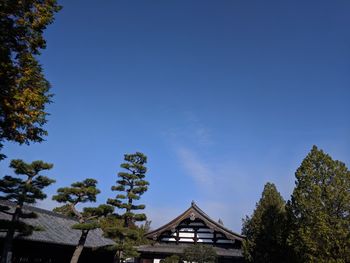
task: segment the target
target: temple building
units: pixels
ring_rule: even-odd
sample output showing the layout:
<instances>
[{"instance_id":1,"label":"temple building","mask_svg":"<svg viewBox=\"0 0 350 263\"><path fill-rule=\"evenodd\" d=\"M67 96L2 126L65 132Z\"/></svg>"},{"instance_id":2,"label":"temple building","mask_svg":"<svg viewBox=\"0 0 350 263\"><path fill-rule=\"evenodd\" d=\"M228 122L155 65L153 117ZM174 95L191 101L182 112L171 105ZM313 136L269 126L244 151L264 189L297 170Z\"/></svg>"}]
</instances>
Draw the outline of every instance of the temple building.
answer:
<instances>
[{"instance_id":1,"label":"temple building","mask_svg":"<svg viewBox=\"0 0 350 263\"><path fill-rule=\"evenodd\" d=\"M244 236L233 232L225 227L224 225L213 220L193 202L192 202L190 207L180 215L165 225L146 234L146 237L152 240L152 245L147 245L139 246L137 251L141 254L138 260L141 263L158 263L166 257L173 255L181 255L186 247L199 243L213 246L217 254L219 263L243 262L242 249L242 243Z\"/></svg>"}]
</instances>

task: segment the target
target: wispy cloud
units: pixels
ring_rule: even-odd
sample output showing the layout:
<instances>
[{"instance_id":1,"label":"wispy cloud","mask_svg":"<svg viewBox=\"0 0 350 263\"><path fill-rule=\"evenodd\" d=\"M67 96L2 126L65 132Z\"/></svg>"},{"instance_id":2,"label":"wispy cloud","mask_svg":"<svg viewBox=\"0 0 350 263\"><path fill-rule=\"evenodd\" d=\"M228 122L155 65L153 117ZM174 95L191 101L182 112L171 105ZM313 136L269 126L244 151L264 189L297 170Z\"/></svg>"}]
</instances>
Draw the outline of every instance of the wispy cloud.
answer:
<instances>
[{"instance_id":1,"label":"wispy cloud","mask_svg":"<svg viewBox=\"0 0 350 263\"><path fill-rule=\"evenodd\" d=\"M251 183L256 172L254 167L243 167L234 156L220 155L220 153L212 154L217 147L211 128L206 126L196 115L190 112L185 112L184 122L176 127L168 130L165 134L171 148L175 153L182 168L184 175L190 179L189 183L197 192L196 200L202 209L216 220L221 218L229 228L239 232L241 228L241 219L253 209L254 203L247 199L247 189L259 193L261 189L256 189ZM173 209L161 208L160 213L155 212L158 208L150 209L152 219L156 226L160 223L166 223L165 218L172 219L172 216L176 216ZM180 208L179 213L183 211Z\"/></svg>"},{"instance_id":2,"label":"wispy cloud","mask_svg":"<svg viewBox=\"0 0 350 263\"><path fill-rule=\"evenodd\" d=\"M187 174L193 178L197 184L198 184L202 187L207 187L212 185L213 181L213 175L211 169L202 161L199 158L194 152L187 148L183 147L178 147L177 152L180 162L183 166Z\"/></svg>"}]
</instances>

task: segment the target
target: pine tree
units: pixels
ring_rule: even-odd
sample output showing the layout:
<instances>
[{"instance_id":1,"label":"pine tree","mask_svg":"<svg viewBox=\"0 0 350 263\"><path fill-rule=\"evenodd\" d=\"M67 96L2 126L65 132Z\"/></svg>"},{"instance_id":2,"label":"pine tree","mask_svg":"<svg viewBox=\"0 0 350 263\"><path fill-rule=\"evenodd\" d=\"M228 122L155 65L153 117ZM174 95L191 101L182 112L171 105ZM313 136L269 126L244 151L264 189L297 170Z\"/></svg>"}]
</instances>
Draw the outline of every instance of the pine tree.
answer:
<instances>
[{"instance_id":1,"label":"pine tree","mask_svg":"<svg viewBox=\"0 0 350 263\"><path fill-rule=\"evenodd\" d=\"M93 179L85 179L84 181L71 184L71 187L60 188L57 190L58 194L53 196L53 200L66 204L61 207L53 209L54 211L77 219L78 223L72 226L73 229L81 230L81 235L78 243L70 261L72 263L77 263L84 247L89 231L100 227L101 218L105 217L113 212L114 208L108 205L101 205L97 207L85 207L81 213L76 206L83 203L96 201L96 197L101 191L96 187L97 181Z\"/></svg>"},{"instance_id":2,"label":"pine tree","mask_svg":"<svg viewBox=\"0 0 350 263\"><path fill-rule=\"evenodd\" d=\"M289 239L290 243L297 253L300 262L335 262L340 263L350 262L350 173L344 163L335 160L314 145L311 151L302 162L300 167L296 170L296 185L290 201L287 206L288 213L290 216L292 224L292 230Z\"/></svg>"},{"instance_id":3,"label":"pine tree","mask_svg":"<svg viewBox=\"0 0 350 263\"><path fill-rule=\"evenodd\" d=\"M46 42L44 38L43 33L47 26L53 22L55 13L59 11L60 7L55 0L28 0L24 1L16 0L1 0L0 5L0 106L0 149L3 147L2 143L6 140L16 142L22 144L32 142L41 142L47 133L42 127L46 122L47 113L44 108L51 100L52 95L49 92L50 86L49 82L45 79L41 66L37 58L41 50L46 48ZM0 159L6 156L0 155Z\"/></svg>"},{"instance_id":4,"label":"pine tree","mask_svg":"<svg viewBox=\"0 0 350 263\"><path fill-rule=\"evenodd\" d=\"M32 204L38 200L42 200L46 198L46 194L42 190L54 182L54 180L40 174L41 171L50 170L54 165L40 161L35 161L29 164L21 160L12 160L9 167L13 168L16 175L22 175L26 177L25 179L9 176L4 176L4 178L0 180L0 191L2 194L0 197L1 200L7 200L15 203L15 210L12 212L9 206L5 205L0 205L0 212L11 215L12 218L10 222L1 221L1 228L8 230L5 238L3 250L1 259L1 263L9 263L12 259L12 249L15 232L19 232L23 234L29 235L35 228L19 220L22 218L36 218L36 213L26 213L22 210L25 203Z\"/></svg>"},{"instance_id":5,"label":"pine tree","mask_svg":"<svg viewBox=\"0 0 350 263\"><path fill-rule=\"evenodd\" d=\"M147 157L143 154L139 152L134 153L136 154L125 154L123 159L127 162L121 164L121 168L126 169L128 172L119 172L118 175L119 179L116 186L112 186L112 191L122 192L117 195L115 199L108 199L107 203L125 211L122 215L124 222L125 227L131 226L133 224L137 221L143 221L147 219L144 213L134 213L134 211L142 210L146 207L143 204L135 205L134 201L139 200L142 195L147 191L149 183L145 180L144 180L147 169L144 165L147 163Z\"/></svg>"},{"instance_id":6,"label":"pine tree","mask_svg":"<svg viewBox=\"0 0 350 263\"><path fill-rule=\"evenodd\" d=\"M107 217L103 222L102 228L105 237L109 238L114 240L115 244L110 249L115 252L114 261L120 263L118 262L123 262L127 259L136 257L139 255L135 247L135 246L139 245L144 244L144 235L146 234L144 230L136 225L125 227L123 219L118 215L114 215Z\"/></svg>"},{"instance_id":7,"label":"pine tree","mask_svg":"<svg viewBox=\"0 0 350 263\"><path fill-rule=\"evenodd\" d=\"M116 186L112 186L112 190L120 193L113 199L108 199L107 203L118 208L121 212L121 214L113 219L116 223L107 225L104 230L106 236L114 239L116 243L115 250L116 248L116 261L121 262L128 257L132 257L137 256L137 252L134 247L140 240L140 230L135 223L146 220L146 215L143 213L136 213L136 211L143 210L146 206L142 204L135 204L135 201L138 201L143 194L147 191L149 183L145 180L144 180L147 169L145 165L147 162L147 158L144 154L137 152L134 154L125 154L123 159L127 162L121 164L121 168L125 169L127 172L119 172L118 175L119 179Z\"/></svg>"},{"instance_id":8,"label":"pine tree","mask_svg":"<svg viewBox=\"0 0 350 263\"><path fill-rule=\"evenodd\" d=\"M285 202L273 183L267 183L264 188L261 198L257 204L255 209L251 217L246 217L243 221L243 226L242 233L247 237L243 244L243 248L245 258L249 262L267 263L288 262L289 256L288 249L286 245L287 232L286 225L286 219Z\"/></svg>"}]
</instances>

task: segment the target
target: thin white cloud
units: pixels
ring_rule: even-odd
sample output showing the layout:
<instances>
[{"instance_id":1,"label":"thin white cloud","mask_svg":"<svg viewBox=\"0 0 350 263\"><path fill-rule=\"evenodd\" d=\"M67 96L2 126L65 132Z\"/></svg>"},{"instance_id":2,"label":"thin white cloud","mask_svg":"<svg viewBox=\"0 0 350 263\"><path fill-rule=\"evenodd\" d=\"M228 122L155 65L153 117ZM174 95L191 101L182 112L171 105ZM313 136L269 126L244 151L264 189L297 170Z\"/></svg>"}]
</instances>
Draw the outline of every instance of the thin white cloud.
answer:
<instances>
[{"instance_id":1,"label":"thin white cloud","mask_svg":"<svg viewBox=\"0 0 350 263\"><path fill-rule=\"evenodd\" d=\"M199 158L194 152L187 148L183 147L179 147L177 150L177 153L181 163L184 168L186 173L194 179L197 184L201 187L203 187L207 188L207 187L212 185L213 181L213 175L211 169L202 161Z\"/></svg>"}]
</instances>

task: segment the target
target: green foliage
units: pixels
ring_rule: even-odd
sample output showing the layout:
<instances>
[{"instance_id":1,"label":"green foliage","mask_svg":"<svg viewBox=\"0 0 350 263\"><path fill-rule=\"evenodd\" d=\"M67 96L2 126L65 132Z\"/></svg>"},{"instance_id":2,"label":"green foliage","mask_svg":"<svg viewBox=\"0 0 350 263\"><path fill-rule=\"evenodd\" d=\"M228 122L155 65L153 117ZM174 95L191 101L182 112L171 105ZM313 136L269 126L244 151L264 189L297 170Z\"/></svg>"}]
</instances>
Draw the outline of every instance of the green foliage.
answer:
<instances>
[{"instance_id":1,"label":"green foliage","mask_svg":"<svg viewBox=\"0 0 350 263\"><path fill-rule=\"evenodd\" d=\"M119 180L117 180L117 185L112 187L112 191L122 192L117 195L115 199L108 199L107 203L125 211L122 215L124 219L126 228L130 225L134 224L135 221L143 221L147 219L144 213L137 214L133 211L142 210L146 207L142 204L136 205L134 203L135 200L139 200L142 195L147 191L149 183L145 180L144 180L147 169L144 165L147 163L147 157L143 154L139 152L134 153L136 154L125 154L123 159L127 162L121 164L122 168L127 170L127 172L122 172L118 173Z\"/></svg>"},{"instance_id":2,"label":"green foliage","mask_svg":"<svg viewBox=\"0 0 350 263\"><path fill-rule=\"evenodd\" d=\"M80 222L72 227L75 229L84 230L90 230L95 229L100 227L100 219L112 213L114 209L112 206L104 204L100 205L97 207L87 207L83 208L83 211L78 211L76 207L79 203L94 202L96 201L96 197L100 192L100 190L96 188L97 182L95 179L88 178L81 182L77 182L73 183L70 187L59 188L57 191L58 194L53 196L52 199L65 204L62 206L54 209L55 212L68 216L75 218Z\"/></svg>"},{"instance_id":3,"label":"green foliage","mask_svg":"<svg viewBox=\"0 0 350 263\"><path fill-rule=\"evenodd\" d=\"M0 180L0 190L3 194L0 199L6 200L14 202L29 203L34 203L38 200L42 200L46 198L46 194L41 190L54 182L55 181L45 176L38 175L41 170L49 170L54 166L51 164L45 163L42 161L35 161L29 164L21 160L12 160L9 167L13 168L16 175L24 175L28 177L24 180L20 178L9 176L4 176L4 178Z\"/></svg>"},{"instance_id":4,"label":"green foliage","mask_svg":"<svg viewBox=\"0 0 350 263\"><path fill-rule=\"evenodd\" d=\"M107 217L102 221L101 226L105 237L113 239L115 241L115 245L110 248L116 252L116 257L119 262L124 262L127 258L131 258L139 256L139 253L136 251L135 246L146 244L147 240L144 235L148 229L147 224L140 227L136 225L125 227L124 223L124 219L116 215L112 215Z\"/></svg>"},{"instance_id":5,"label":"green foliage","mask_svg":"<svg viewBox=\"0 0 350 263\"><path fill-rule=\"evenodd\" d=\"M168 257L167 257L160 261L162 263L179 263L180 261L180 260L179 256L175 255L173 255Z\"/></svg>"},{"instance_id":6,"label":"green foliage","mask_svg":"<svg viewBox=\"0 0 350 263\"><path fill-rule=\"evenodd\" d=\"M58 194L54 196L53 197L53 201L54 200L61 203L68 203L74 206L78 204L79 203L94 202L96 201L96 197L100 192L100 190L96 188L97 181L94 179L88 178L81 182L76 182L72 184L71 183L71 187L66 187L57 189Z\"/></svg>"},{"instance_id":7,"label":"green foliage","mask_svg":"<svg viewBox=\"0 0 350 263\"><path fill-rule=\"evenodd\" d=\"M139 200L142 195L147 191L149 183L145 180L144 180L147 169L144 165L147 163L147 158L144 154L137 152L134 154L125 154L123 159L127 162L121 164L121 167L128 171L118 173L119 179L116 186L112 186L112 190L119 192L114 199L108 199L107 203L119 209L124 212L120 215L114 215L107 220L103 229L105 236L113 239L116 243L113 249L116 251L116 258L118 262L122 262L127 258L134 257L138 255L138 254L135 248L136 245L144 244L146 241L144 237L145 231L149 225L145 224L144 227L138 227L135 223L138 221L142 221L146 220L146 215L143 213L136 213L134 212L145 208L145 205L141 204L136 205L135 201Z\"/></svg>"},{"instance_id":8,"label":"green foliage","mask_svg":"<svg viewBox=\"0 0 350 263\"><path fill-rule=\"evenodd\" d=\"M63 205L59 207L54 208L53 211L54 212L58 213L59 214L69 217L75 217L75 213L72 211L71 206L70 204L67 204Z\"/></svg>"},{"instance_id":9,"label":"green foliage","mask_svg":"<svg viewBox=\"0 0 350 263\"><path fill-rule=\"evenodd\" d=\"M82 249L85 245L86 239L90 230L96 229L101 227L101 219L114 212L114 208L109 205L103 204L97 207L87 207L83 208L83 211L78 211L76 207L79 203L96 202L96 196L101 192L97 187L97 180L89 178L79 182L72 183L70 187L58 188L57 193L52 199L65 204L62 206L54 209L55 212L63 214L63 215L72 217L78 220L78 223L73 225L71 229L81 230L81 234L80 239L72 256L71 263L78 262Z\"/></svg>"},{"instance_id":10,"label":"green foliage","mask_svg":"<svg viewBox=\"0 0 350 263\"><path fill-rule=\"evenodd\" d=\"M4 261L9 257L9 253L12 249L12 243L15 232L19 232L23 235L30 235L37 228L20 221L20 219L29 218L36 218L37 216L34 212L26 213L22 210L24 203L34 203L38 200L42 200L47 197L43 190L43 189L53 183L55 181L45 176L40 175L41 171L50 170L54 165L40 161L35 161L31 163L26 163L21 160L11 160L10 167L14 169L15 174L21 176L25 176L25 179L14 177L7 175L2 179L0 181L0 190L1 194L0 199L10 201L16 204L14 211L11 211L10 207L5 205L0 205L0 212L10 215L13 219L5 223L4 221L0 222L0 229L7 232L2 257L2 261Z\"/></svg>"},{"instance_id":11,"label":"green foliage","mask_svg":"<svg viewBox=\"0 0 350 263\"><path fill-rule=\"evenodd\" d=\"M22 207L24 203L34 203L38 200L42 200L46 198L46 194L42 190L51 184L55 181L45 176L40 175L39 173L44 170L49 170L54 166L51 164L49 164L42 161L35 161L31 163L26 163L21 160L12 160L9 167L13 168L16 175L25 176L27 177L24 179L7 175L3 177L0 181L0 190L1 194L0 199L10 201L16 203ZM18 216L22 218L31 218L35 217L34 213L26 214L20 209L18 212ZM0 205L0 212L11 214L9 211L11 209L5 205Z\"/></svg>"},{"instance_id":12,"label":"green foliage","mask_svg":"<svg viewBox=\"0 0 350 263\"><path fill-rule=\"evenodd\" d=\"M199 244L195 244L188 247L184 249L183 254L183 260L184 260L191 263L191 262L202 263L212 263L216 262L217 255L215 249L211 246Z\"/></svg>"},{"instance_id":13,"label":"green foliage","mask_svg":"<svg viewBox=\"0 0 350 263\"><path fill-rule=\"evenodd\" d=\"M47 133L42 127L46 122L47 113L44 106L51 101L52 94L49 93L50 86L43 73L42 68L37 59L41 49L46 49L46 42L44 38L43 33L47 26L53 22L55 13L59 11L60 9L55 0L30 0L26 1L14 0L1 0L0 5L0 96L0 149L3 147L2 142L6 140L13 141L22 144L31 142L29 141L40 142ZM1 154L0 159L6 157Z\"/></svg>"},{"instance_id":14,"label":"green foliage","mask_svg":"<svg viewBox=\"0 0 350 263\"><path fill-rule=\"evenodd\" d=\"M250 217L247 216L243 221L243 227L242 232L246 237L243 243L243 251L247 262L271 263L278 262L288 262L289 256L288 247L286 246L287 230L286 228L287 220L285 208L285 202L273 183L267 183L264 188L261 198L257 204L252 216Z\"/></svg>"},{"instance_id":15,"label":"green foliage","mask_svg":"<svg viewBox=\"0 0 350 263\"><path fill-rule=\"evenodd\" d=\"M350 262L350 173L344 163L334 160L328 155L314 146L311 151L306 157L296 172L296 185L291 200L287 206L288 213L292 224L289 240L291 245L295 250L298 256L300 262L334 262L341 263Z\"/></svg>"}]
</instances>

